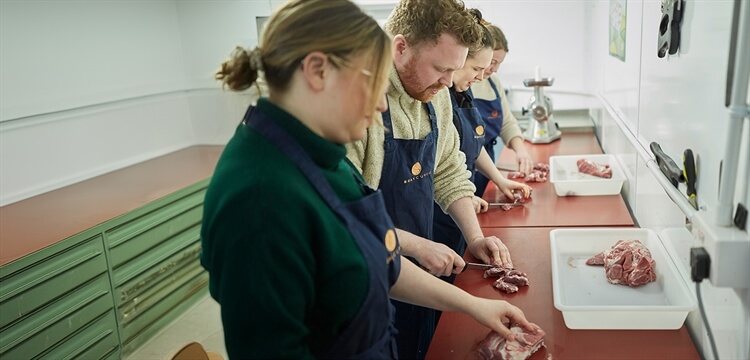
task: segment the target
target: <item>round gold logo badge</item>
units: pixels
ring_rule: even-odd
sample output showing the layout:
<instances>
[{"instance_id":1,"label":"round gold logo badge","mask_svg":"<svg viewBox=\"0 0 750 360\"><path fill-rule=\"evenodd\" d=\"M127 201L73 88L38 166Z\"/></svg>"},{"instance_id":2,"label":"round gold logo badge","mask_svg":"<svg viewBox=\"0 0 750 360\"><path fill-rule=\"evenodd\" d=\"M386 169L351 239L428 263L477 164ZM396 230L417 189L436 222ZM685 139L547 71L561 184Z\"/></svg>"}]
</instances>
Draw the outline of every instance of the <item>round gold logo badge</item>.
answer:
<instances>
[{"instance_id":1,"label":"round gold logo badge","mask_svg":"<svg viewBox=\"0 0 750 360\"><path fill-rule=\"evenodd\" d=\"M387 250L390 252L394 251L396 249L397 243L395 231L392 229L390 229L386 232L384 242Z\"/></svg>"},{"instance_id":2,"label":"round gold logo badge","mask_svg":"<svg viewBox=\"0 0 750 360\"><path fill-rule=\"evenodd\" d=\"M418 162L417 162L412 166L411 171L414 176L416 176L420 174L422 170L422 167L420 163Z\"/></svg>"},{"instance_id":3,"label":"round gold logo badge","mask_svg":"<svg viewBox=\"0 0 750 360\"><path fill-rule=\"evenodd\" d=\"M477 126L475 130L477 134L481 136L482 135L484 135L484 127L480 125L481 126Z\"/></svg>"}]
</instances>

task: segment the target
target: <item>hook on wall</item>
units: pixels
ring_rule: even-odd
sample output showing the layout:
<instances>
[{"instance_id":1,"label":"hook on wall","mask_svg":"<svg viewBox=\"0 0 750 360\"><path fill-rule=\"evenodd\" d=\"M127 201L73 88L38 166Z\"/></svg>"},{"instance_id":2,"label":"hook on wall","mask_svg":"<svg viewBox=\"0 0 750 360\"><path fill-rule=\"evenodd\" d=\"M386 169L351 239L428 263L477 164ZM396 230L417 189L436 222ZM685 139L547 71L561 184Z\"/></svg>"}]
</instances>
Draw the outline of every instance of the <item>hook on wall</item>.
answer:
<instances>
[{"instance_id":1,"label":"hook on wall","mask_svg":"<svg viewBox=\"0 0 750 360\"><path fill-rule=\"evenodd\" d=\"M659 26L659 30L657 46L657 57L662 58L668 54L672 55L676 54L680 46L681 34L681 27L685 6L685 0L661 0L661 8L662 16Z\"/></svg>"}]
</instances>

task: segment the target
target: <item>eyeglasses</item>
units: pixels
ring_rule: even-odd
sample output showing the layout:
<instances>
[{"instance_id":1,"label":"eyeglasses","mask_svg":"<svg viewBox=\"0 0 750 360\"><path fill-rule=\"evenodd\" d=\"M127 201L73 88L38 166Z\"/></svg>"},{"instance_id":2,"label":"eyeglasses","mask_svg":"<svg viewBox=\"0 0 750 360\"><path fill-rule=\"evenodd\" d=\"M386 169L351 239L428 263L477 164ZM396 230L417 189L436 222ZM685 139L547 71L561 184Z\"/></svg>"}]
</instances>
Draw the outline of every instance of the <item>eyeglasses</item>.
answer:
<instances>
[{"instance_id":1,"label":"eyeglasses","mask_svg":"<svg viewBox=\"0 0 750 360\"><path fill-rule=\"evenodd\" d=\"M332 54L327 54L328 57L334 65L347 67L351 69L355 69L354 68L349 61L336 55ZM372 77L373 73L367 69L361 68L358 70L364 75L368 77Z\"/></svg>"}]
</instances>

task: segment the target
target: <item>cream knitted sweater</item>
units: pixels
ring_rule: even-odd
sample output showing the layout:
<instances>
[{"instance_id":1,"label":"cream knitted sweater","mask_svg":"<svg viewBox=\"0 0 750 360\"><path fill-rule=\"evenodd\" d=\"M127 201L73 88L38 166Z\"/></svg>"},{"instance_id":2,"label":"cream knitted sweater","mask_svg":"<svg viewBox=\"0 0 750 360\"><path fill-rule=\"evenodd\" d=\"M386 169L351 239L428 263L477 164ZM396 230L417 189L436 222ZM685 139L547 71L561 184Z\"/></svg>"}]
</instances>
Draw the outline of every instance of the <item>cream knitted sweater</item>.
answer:
<instances>
[{"instance_id":1,"label":"cream knitted sweater","mask_svg":"<svg viewBox=\"0 0 750 360\"><path fill-rule=\"evenodd\" d=\"M517 120L511 111L507 97L498 77L494 74L490 76L497 88L501 98L501 103L503 111L503 123L500 134L500 137L506 145L515 137L522 137L523 135ZM475 99L487 100L491 101L497 99L497 98L487 78L472 85L471 88Z\"/></svg>"},{"instance_id":2,"label":"cream knitted sweater","mask_svg":"<svg viewBox=\"0 0 750 360\"><path fill-rule=\"evenodd\" d=\"M475 187L469 179L470 173L465 166L465 156L459 149L459 137L453 122L452 107L447 87L436 94L432 101L437 117L438 135L434 173L434 190L435 200L445 212L450 204L461 198L473 196ZM391 86L386 95L395 139L424 139L431 130L431 123L424 104L408 95L402 84L395 67L391 67L390 80ZM373 122L363 140L347 145L348 157L371 186L379 188L384 162L384 141L385 127ZM382 123L381 115L377 114L377 118ZM413 164L403 165L411 168Z\"/></svg>"}]
</instances>

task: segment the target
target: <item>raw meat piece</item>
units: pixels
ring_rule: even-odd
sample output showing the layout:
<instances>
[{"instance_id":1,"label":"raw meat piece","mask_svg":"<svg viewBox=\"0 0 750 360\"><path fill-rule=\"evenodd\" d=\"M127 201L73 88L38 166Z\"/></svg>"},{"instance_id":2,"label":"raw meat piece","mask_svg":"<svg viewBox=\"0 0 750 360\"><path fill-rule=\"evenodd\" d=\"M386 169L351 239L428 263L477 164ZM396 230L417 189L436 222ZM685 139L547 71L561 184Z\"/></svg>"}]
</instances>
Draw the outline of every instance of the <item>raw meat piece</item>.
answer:
<instances>
[{"instance_id":1,"label":"raw meat piece","mask_svg":"<svg viewBox=\"0 0 750 360\"><path fill-rule=\"evenodd\" d=\"M531 173L527 174L520 172L510 172L506 175L508 179L518 179L523 178L525 182L546 182L549 171L549 165L545 163L540 162L535 165Z\"/></svg>"},{"instance_id":2,"label":"raw meat piece","mask_svg":"<svg viewBox=\"0 0 750 360\"><path fill-rule=\"evenodd\" d=\"M656 280L655 263L649 250L638 240L619 240L611 249L597 255L587 260L587 265L604 265L607 279L612 284L619 284L634 287L640 286Z\"/></svg>"},{"instance_id":3,"label":"raw meat piece","mask_svg":"<svg viewBox=\"0 0 750 360\"><path fill-rule=\"evenodd\" d=\"M598 254L593 257L589 258L586 262L587 265L604 265L604 252L599 254Z\"/></svg>"},{"instance_id":4,"label":"raw meat piece","mask_svg":"<svg viewBox=\"0 0 750 360\"><path fill-rule=\"evenodd\" d=\"M537 332L527 332L517 324L515 324L509 328L515 335L515 341L508 341L498 333L494 331L490 332L478 345L478 351L481 358L485 360L523 360L527 359L542 346L544 346L544 340L545 332L535 324L532 325L537 328Z\"/></svg>"},{"instance_id":5,"label":"raw meat piece","mask_svg":"<svg viewBox=\"0 0 750 360\"><path fill-rule=\"evenodd\" d=\"M485 270L484 278L495 277L499 277L492 286L507 293L514 293L518 291L520 286L527 286L529 283L528 274L512 268L500 267Z\"/></svg>"},{"instance_id":6,"label":"raw meat piece","mask_svg":"<svg viewBox=\"0 0 750 360\"><path fill-rule=\"evenodd\" d=\"M608 164L599 164L589 160L585 159L579 159L577 162L579 172L599 177L606 178L612 178L612 170Z\"/></svg>"},{"instance_id":7,"label":"raw meat piece","mask_svg":"<svg viewBox=\"0 0 750 360\"><path fill-rule=\"evenodd\" d=\"M516 204L525 202L525 198L524 198L522 190L518 189L516 189L512 191L514 197L513 202L513 204ZM512 205L501 205L500 207L502 210L507 211L511 210L514 206Z\"/></svg>"}]
</instances>

